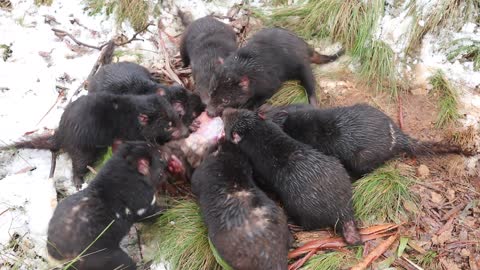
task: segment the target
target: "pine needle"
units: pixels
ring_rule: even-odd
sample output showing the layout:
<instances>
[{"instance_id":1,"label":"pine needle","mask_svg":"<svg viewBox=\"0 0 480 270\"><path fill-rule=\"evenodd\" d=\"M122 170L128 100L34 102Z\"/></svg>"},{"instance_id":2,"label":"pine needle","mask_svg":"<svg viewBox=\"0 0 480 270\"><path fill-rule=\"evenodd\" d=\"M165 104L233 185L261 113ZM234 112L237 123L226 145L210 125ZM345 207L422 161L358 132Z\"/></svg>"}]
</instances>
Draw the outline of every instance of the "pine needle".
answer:
<instances>
[{"instance_id":1,"label":"pine needle","mask_svg":"<svg viewBox=\"0 0 480 270\"><path fill-rule=\"evenodd\" d=\"M440 96L439 103L440 109L439 114L435 123L437 128L441 128L451 123L454 123L460 116L458 109L458 94L455 89L451 84L446 78L444 73L440 70L436 70L438 71L429 79L430 83L433 87L433 91L438 93Z\"/></svg>"}]
</instances>

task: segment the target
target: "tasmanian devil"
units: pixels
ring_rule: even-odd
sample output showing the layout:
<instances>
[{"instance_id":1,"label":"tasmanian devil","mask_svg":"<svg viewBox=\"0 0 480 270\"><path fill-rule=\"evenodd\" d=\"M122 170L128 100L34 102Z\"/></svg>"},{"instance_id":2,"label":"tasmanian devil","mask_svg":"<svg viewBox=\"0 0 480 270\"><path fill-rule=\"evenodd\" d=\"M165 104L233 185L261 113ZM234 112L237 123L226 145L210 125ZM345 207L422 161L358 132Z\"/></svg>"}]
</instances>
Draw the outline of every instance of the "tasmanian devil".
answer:
<instances>
[{"instance_id":1,"label":"tasmanian devil","mask_svg":"<svg viewBox=\"0 0 480 270\"><path fill-rule=\"evenodd\" d=\"M192 190L198 199L203 219L208 229L208 236L220 255L233 269L242 270L269 269L274 270L287 269L288 242L290 233L287 226L286 217L282 209L275 204L270 198L255 185L252 175L253 171L248 159L237 146L229 142L223 142L218 151L210 155L195 171L192 177Z\"/></svg>"},{"instance_id":2,"label":"tasmanian devil","mask_svg":"<svg viewBox=\"0 0 480 270\"><path fill-rule=\"evenodd\" d=\"M48 225L47 251L52 260L63 262L73 260L85 250L85 252L78 261L74 263L74 269L136 269L134 261L119 247L120 241L129 231L133 224L161 210L156 204L155 189L159 182L165 181L165 175L166 163L162 160L158 151L144 142L126 142L119 146L118 150L99 172L88 187L60 201Z\"/></svg>"},{"instance_id":3,"label":"tasmanian devil","mask_svg":"<svg viewBox=\"0 0 480 270\"><path fill-rule=\"evenodd\" d=\"M340 228L347 244L359 244L361 240L354 218L354 213L351 202L352 196L350 177L337 158L325 155L309 146L295 140L282 131L280 127L268 120L264 120L254 112L243 109L238 110L229 108L223 112L226 139L238 145L241 150L249 157L255 170L264 182L261 186L269 186L278 196L283 204L288 215L299 225L308 230L329 226Z\"/></svg>"},{"instance_id":4,"label":"tasmanian devil","mask_svg":"<svg viewBox=\"0 0 480 270\"><path fill-rule=\"evenodd\" d=\"M437 153L462 153L460 147L439 142L423 142L415 140L407 135L383 112L366 104L359 104L351 106L322 109L317 109L307 105L291 105L269 109L265 116L281 126L286 133L295 139L312 146L325 154L337 157L355 180L377 168L393 157L401 153L413 156Z\"/></svg>"},{"instance_id":5,"label":"tasmanian devil","mask_svg":"<svg viewBox=\"0 0 480 270\"><path fill-rule=\"evenodd\" d=\"M61 118L59 126L53 136L43 136L35 138L30 141L17 142L13 146L17 148L49 149L55 152L61 149L65 150L72 159L73 171L73 182L79 189L83 181L83 176L88 172L87 165L91 166L102 153L117 140L146 140L158 143L163 143L173 139L179 139L188 135L188 130L182 123L167 100L161 96L155 94L151 95L117 95L98 93L98 94L82 96L67 106Z\"/></svg>"},{"instance_id":6,"label":"tasmanian devil","mask_svg":"<svg viewBox=\"0 0 480 270\"><path fill-rule=\"evenodd\" d=\"M107 92L113 94L131 94L140 95L157 93L164 96L172 105L174 109L180 116L185 125L190 126L196 117L205 110L205 106L198 95L192 93L178 84L169 86L158 83L153 79L148 69L138 64L130 62L120 62L106 65L100 68L98 72L94 75L88 85L89 94L103 92Z\"/></svg>"},{"instance_id":7,"label":"tasmanian devil","mask_svg":"<svg viewBox=\"0 0 480 270\"><path fill-rule=\"evenodd\" d=\"M209 86L212 75L218 65L221 65L226 57L237 49L236 35L232 27L223 23L211 16L206 16L196 20L189 24L182 36L180 44L180 54L185 67L191 64L193 77L195 82L195 91L200 94L202 101L207 105L209 101Z\"/></svg>"},{"instance_id":8,"label":"tasmanian devil","mask_svg":"<svg viewBox=\"0 0 480 270\"><path fill-rule=\"evenodd\" d=\"M211 98L207 106L207 112L211 115L219 115L225 107L242 107L250 109L256 108L278 91L284 81L291 80L300 80L302 85L306 90L310 103L317 106L315 87L316 83L309 62L320 64L335 60L342 52L329 56L321 55L317 53L303 40L290 31L279 28L269 28L261 30L254 34L244 47L240 48L233 54L226 58L223 65L219 66L212 77L210 86Z\"/></svg>"}]
</instances>

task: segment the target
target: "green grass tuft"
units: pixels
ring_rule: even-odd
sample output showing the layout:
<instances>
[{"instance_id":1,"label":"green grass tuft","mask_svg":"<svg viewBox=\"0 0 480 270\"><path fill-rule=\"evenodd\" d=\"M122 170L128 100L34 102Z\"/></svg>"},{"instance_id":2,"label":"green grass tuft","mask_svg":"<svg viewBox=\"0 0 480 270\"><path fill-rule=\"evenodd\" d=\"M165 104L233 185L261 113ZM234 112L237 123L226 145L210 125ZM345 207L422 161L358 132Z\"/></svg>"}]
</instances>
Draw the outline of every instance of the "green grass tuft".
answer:
<instances>
[{"instance_id":1,"label":"green grass tuft","mask_svg":"<svg viewBox=\"0 0 480 270\"><path fill-rule=\"evenodd\" d=\"M466 0L462 1L454 0L441 0L439 4L437 4L435 8L431 8L432 12L423 18L417 14L418 7L415 0L412 0L409 5L409 13L414 17L412 33L406 49L406 53L410 53L420 45L423 38L428 32L436 32L446 27L460 26L469 21L475 16L479 15L476 7L475 6L477 0ZM423 26L419 24L421 20L424 22Z\"/></svg>"},{"instance_id":2,"label":"green grass tuft","mask_svg":"<svg viewBox=\"0 0 480 270\"><path fill-rule=\"evenodd\" d=\"M53 0L36 0L34 1L35 5L39 6L43 5L47 6L51 6L53 2Z\"/></svg>"},{"instance_id":3,"label":"green grass tuft","mask_svg":"<svg viewBox=\"0 0 480 270\"><path fill-rule=\"evenodd\" d=\"M315 255L310 259L307 262L301 269L304 270L315 270L319 269L326 270L336 270L341 268L341 266L344 266L344 262L347 256L347 254L343 252L333 251L335 252L329 252Z\"/></svg>"},{"instance_id":4,"label":"green grass tuft","mask_svg":"<svg viewBox=\"0 0 480 270\"><path fill-rule=\"evenodd\" d=\"M183 269L214 270L219 270L223 268L217 263L210 247L207 234L207 230L202 220L199 206L194 201L186 200L175 202L173 207L166 211L163 215L159 217L154 225L151 225L145 229L145 233L149 235L151 239L147 240L155 247L152 249L154 253L149 255L155 262L163 262L167 264L171 270Z\"/></svg>"},{"instance_id":5,"label":"green grass tuft","mask_svg":"<svg viewBox=\"0 0 480 270\"><path fill-rule=\"evenodd\" d=\"M415 258L417 258L417 263L422 267L426 269L438 269L438 267L436 267L436 259L438 255L436 252L430 250L426 253L422 255L419 255Z\"/></svg>"},{"instance_id":6,"label":"green grass tuft","mask_svg":"<svg viewBox=\"0 0 480 270\"><path fill-rule=\"evenodd\" d=\"M438 129L445 126L456 121L460 116L458 109L458 94L456 90L446 78L444 73L440 70L436 70L438 71L429 79L430 83L433 87L433 91L438 93L440 95L439 100L440 111L435 124Z\"/></svg>"},{"instance_id":7,"label":"green grass tuft","mask_svg":"<svg viewBox=\"0 0 480 270\"><path fill-rule=\"evenodd\" d=\"M375 90L390 90L394 96L397 90L397 75L395 70L394 53L387 44L374 38L373 33L384 10L384 1L378 0L367 1L349 0L344 1L332 0L310 0L297 5L278 9L272 13L270 24L288 28L296 32L305 39L320 38L328 38L335 42L341 42L352 58L360 63L360 76L368 83L375 86Z\"/></svg>"},{"instance_id":8,"label":"green grass tuft","mask_svg":"<svg viewBox=\"0 0 480 270\"><path fill-rule=\"evenodd\" d=\"M300 84L299 81L287 81L282 85L281 89L270 98L267 102L275 106L280 106L297 103L308 103L308 99L304 89Z\"/></svg>"},{"instance_id":9,"label":"green grass tuft","mask_svg":"<svg viewBox=\"0 0 480 270\"><path fill-rule=\"evenodd\" d=\"M129 22L135 31L139 31L143 29L148 23L148 12L149 8L148 1L140 0L118 0L118 5L115 11L117 23L119 25L125 21Z\"/></svg>"},{"instance_id":10,"label":"green grass tuft","mask_svg":"<svg viewBox=\"0 0 480 270\"><path fill-rule=\"evenodd\" d=\"M354 188L353 201L356 216L365 223L369 224L373 224L377 222L400 222L409 217L409 213L406 208L406 205L409 210L414 209L418 209L417 205L418 201L417 197L409 191L409 187L415 182L413 180L401 174L400 171L391 164L389 164L378 169L359 180L353 184Z\"/></svg>"},{"instance_id":11,"label":"green grass tuft","mask_svg":"<svg viewBox=\"0 0 480 270\"><path fill-rule=\"evenodd\" d=\"M394 52L385 42L376 40L371 43L369 48L361 51L361 55L358 56L362 64L360 67L360 74L363 79L377 91L388 88L393 97L397 95L396 73L394 57Z\"/></svg>"},{"instance_id":12,"label":"green grass tuft","mask_svg":"<svg viewBox=\"0 0 480 270\"><path fill-rule=\"evenodd\" d=\"M451 50L447 56L448 61L452 61L459 56L473 61L473 67L474 71L480 71L480 41L476 41L466 38L461 38L463 39L458 39L452 42L451 46L455 46L455 49Z\"/></svg>"},{"instance_id":13,"label":"green grass tuft","mask_svg":"<svg viewBox=\"0 0 480 270\"><path fill-rule=\"evenodd\" d=\"M288 5L286 4L288 4L288 0L269 0L269 3L274 6Z\"/></svg>"}]
</instances>

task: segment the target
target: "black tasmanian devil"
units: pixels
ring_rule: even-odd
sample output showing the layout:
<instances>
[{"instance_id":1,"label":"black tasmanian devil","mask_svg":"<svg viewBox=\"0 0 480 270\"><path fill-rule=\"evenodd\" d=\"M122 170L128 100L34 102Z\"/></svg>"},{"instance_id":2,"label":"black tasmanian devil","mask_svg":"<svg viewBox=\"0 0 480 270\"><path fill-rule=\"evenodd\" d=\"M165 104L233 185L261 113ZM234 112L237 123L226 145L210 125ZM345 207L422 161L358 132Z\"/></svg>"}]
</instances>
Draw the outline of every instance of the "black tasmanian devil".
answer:
<instances>
[{"instance_id":1,"label":"black tasmanian devil","mask_svg":"<svg viewBox=\"0 0 480 270\"><path fill-rule=\"evenodd\" d=\"M147 68L138 64L130 62L120 62L106 65L101 67L88 84L88 88L89 94L104 92L121 95L125 94L140 95L157 93L164 96L172 105L174 109L180 116L185 125L190 126L195 118L205 110L205 106L198 95L191 92L180 85L176 84L169 86L155 82Z\"/></svg>"},{"instance_id":2,"label":"black tasmanian devil","mask_svg":"<svg viewBox=\"0 0 480 270\"><path fill-rule=\"evenodd\" d=\"M119 246L120 241L129 231L133 224L161 210L156 204L155 189L159 182L165 181L166 162L162 160L158 151L144 142L126 142L121 145L118 150L99 172L88 187L60 201L48 225L47 252L52 262L67 262L73 260L91 244L87 251L78 261L73 264L73 269L100 269L136 269L135 263Z\"/></svg>"},{"instance_id":3,"label":"black tasmanian devil","mask_svg":"<svg viewBox=\"0 0 480 270\"><path fill-rule=\"evenodd\" d=\"M325 109L317 109L305 104L303 105L291 105L267 109L265 116L282 127L287 134L295 139L312 146L323 153L337 157L342 163L353 178L356 179L374 170L396 155L403 153L413 156L437 153L463 153L460 147L439 142L424 142L415 140L407 135L383 112L366 104L359 104L351 106Z\"/></svg>"},{"instance_id":4,"label":"black tasmanian devil","mask_svg":"<svg viewBox=\"0 0 480 270\"><path fill-rule=\"evenodd\" d=\"M254 112L242 109L235 109L227 108L223 114L226 139L238 145L241 150L248 156L256 172L260 175L263 182L261 186L267 187L278 195L285 208L288 215L299 225L308 230L329 226L339 228L347 244L360 244L361 240L354 218L354 212L352 206L352 189L349 175L337 158L325 155L309 146L295 140L282 131L280 127L268 120L264 120Z\"/></svg>"},{"instance_id":5,"label":"black tasmanian devil","mask_svg":"<svg viewBox=\"0 0 480 270\"><path fill-rule=\"evenodd\" d=\"M286 217L282 209L278 206L262 191L256 186L252 177L253 169L248 159L237 146L229 142L223 142L217 152L211 154L195 171L192 177L192 190L197 197L199 202L203 218L208 230L208 236L220 255L234 270L276 270L287 269L287 257L289 246L290 233L287 224Z\"/></svg>"},{"instance_id":6,"label":"black tasmanian devil","mask_svg":"<svg viewBox=\"0 0 480 270\"><path fill-rule=\"evenodd\" d=\"M253 109L259 106L279 90L283 82L290 80L300 80L302 85L306 90L310 103L317 106L317 101L315 89L315 79L310 65L311 61L318 64L326 63L337 59L342 52L332 56L319 55L303 40L291 32L280 28L270 28L261 30L254 34L244 47L240 48L233 54L226 58L223 65L220 65L212 77L210 86L211 98L207 106L207 111L211 115L219 115L225 107L243 107L249 109Z\"/></svg>"},{"instance_id":7,"label":"black tasmanian devil","mask_svg":"<svg viewBox=\"0 0 480 270\"><path fill-rule=\"evenodd\" d=\"M195 82L195 91L200 94L202 101L207 105L209 101L209 86L211 77L218 65L222 64L226 57L237 49L236 35L232 27L223 23L211 16L205 16L194 21L188 25L182 36L180 46L180 52L182 60L185 66L191 65L193 77Z\"/></svg>"},{"instance_id":8,"label":"black tasmanian devil","mask_svg":"<svg viewBox=\"0 0 480 270\"><path fill-rule=\"evenodd\" d=\"M55 152L61 149L65 150L72 159L73 171L73 182L79 189L83 181L83 176L88 172L87 165L92 166L107 148L113 144L115 140L146 140L158 143L163 143L173 139L185 137L189 134L188 130L183 124L166 99L156 94L148 95L116 95L100 93L98 94L82 96L67 106L62 116L58 127L53 136L42 136L34 138L30 141L17 142L13 146L17 148L49 149ZM53 163L55 158L51 158Z\"/></svg>"}]
</instances>

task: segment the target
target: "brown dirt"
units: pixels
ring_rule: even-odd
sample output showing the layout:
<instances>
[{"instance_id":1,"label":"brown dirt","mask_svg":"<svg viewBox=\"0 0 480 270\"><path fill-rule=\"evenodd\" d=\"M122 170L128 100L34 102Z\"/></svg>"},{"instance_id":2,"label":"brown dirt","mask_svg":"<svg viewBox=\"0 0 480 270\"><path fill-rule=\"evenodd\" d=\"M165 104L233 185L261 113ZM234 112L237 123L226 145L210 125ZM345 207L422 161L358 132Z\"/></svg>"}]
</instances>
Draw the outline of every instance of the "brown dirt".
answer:
<instances>
[{"instance_id":1,"label":"brown dirt","mask_svg":"<svg viewBox=\"0 0 480 270\"><path fill-rule=\"evenodd\" d=\"M418 168L421 164L423 169L428 168L428 175L422 179L417 179L420 183L412 188L412 192L418 194L421 200L421 210L414 222L404 225L403 234L410 237L412 245L418 246L418 250L408 248L404 255L410 260L414 262L416 257L420 257L428 251L434 251L438 255L432 264L424 269L480 269L480 178L478 172L478 166L469 172L466 166L466 159L458 155L446 155L420 159L412 161L406 160L402 161ZM398 124L399 107L397 101L393 99L386 93L375 93L366 86L357 82L354 76L350 74L340 74L337 79L317 77L324 107L343 106L359 103L367 103L380 109L392 118ZM402 101L403 117L403 130L412 137L422 140L433 140L452 139L452 134L458 133L458 128L451 126L445 129L437 129L434 125L438 112L437 97L430 95L413 95L408 91L399 93ZM416 269L413 265L404 260L397 259L393 264L400 269ZM462 133L468 133L461 138L473 136L468 129ZM301 242L305 241L308 236L302 235ZM472 144L471 140L464 144ZM384 257L389 255L385 252Z\"/></svg>"}]
</instances>

